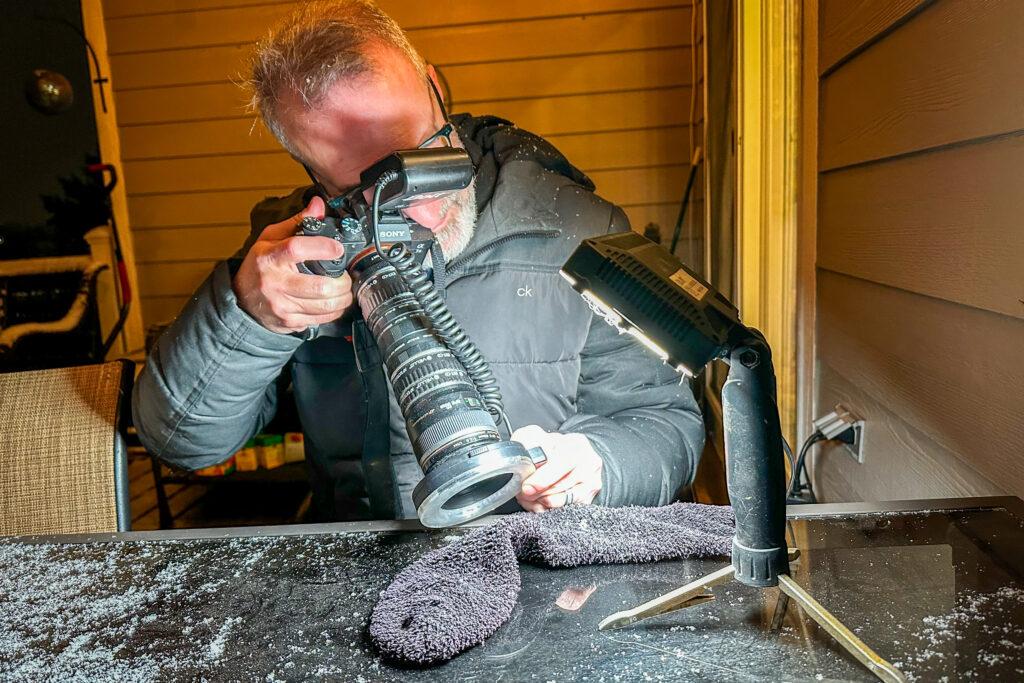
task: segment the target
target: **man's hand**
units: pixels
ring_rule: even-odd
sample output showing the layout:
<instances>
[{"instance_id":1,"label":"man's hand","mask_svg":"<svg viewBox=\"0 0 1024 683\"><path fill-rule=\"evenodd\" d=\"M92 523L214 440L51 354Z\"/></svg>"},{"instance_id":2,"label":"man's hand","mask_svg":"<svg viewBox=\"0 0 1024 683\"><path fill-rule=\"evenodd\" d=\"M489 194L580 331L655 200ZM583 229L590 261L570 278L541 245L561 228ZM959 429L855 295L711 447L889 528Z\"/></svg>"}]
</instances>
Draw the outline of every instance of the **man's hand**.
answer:
<instances>
[{"instance_id":1,"label":"man's hand","mask_svg":"<svg viewBox=\"0 0 1024 683\"><path fill-rule=\"evenodd\" d=\"M282 222L267 226L247 254L234 278L233 285L240 307L267 329L282 334L302 331L313 325L325 324L339 318L352 303L352 281L347 273L335 278L300 273L296 264L309 260L339 259L345 249L339 243L327 237L295 235L298 224L304 217L324 218L325 207L322 198L314 197L302 212Z\"/></svg>"},{"instance_id":2,"label":"man's hand","mask_svg":"<svg viewBox=\"0 0 1024 683\"><path fill-rule=\"evenodd\" d=\"M526 479L516 499L525 510L535 512L562 507L568 503L587 504L592 502L602 486L602 474L603 462L585 434L547 432L537 425L529 425L518 429L512 435L512 440L520 442L527 448L542 447L548 460Z\"/></svg>"}]
</instances>

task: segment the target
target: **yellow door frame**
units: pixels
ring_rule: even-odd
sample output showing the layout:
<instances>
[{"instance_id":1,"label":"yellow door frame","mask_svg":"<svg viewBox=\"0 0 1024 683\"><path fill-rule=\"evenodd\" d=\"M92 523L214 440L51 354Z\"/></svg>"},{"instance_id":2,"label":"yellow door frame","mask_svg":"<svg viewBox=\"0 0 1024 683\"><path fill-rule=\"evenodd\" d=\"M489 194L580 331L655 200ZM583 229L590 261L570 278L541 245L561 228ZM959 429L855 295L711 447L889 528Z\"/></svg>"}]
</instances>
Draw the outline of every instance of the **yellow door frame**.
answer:
<instances>
[{"instance_id":1,"label":"yellow door frame","mask_svg":"<svg viewBox=\"0 0 1024 683\"><path fill-rule=\"evenodd\" d=\"M737 238L736 242L737 304L745 323L762 331L772 348L777 379L780 416L784 435L793 443L796 435L796 300L800 100L800 25L801 3L797 0L738 0L736 17L737 29Z\"/></svg>"},{"instance_id":2,"label":"yellow door frame","mask_svg":"<svg viewBox=\"0 0 1024 683\"><path fill-rule=\"evenodd\" d=\"M120 338L113 346L107 357L112 358L128 356L141 359L144 345L144 336L132 236L129 226L127 199L113 92L110 82L106 86L106 110L105 114L96 92L93 98L101 158L104 163L111 163L118 169L119 183L114 189L111 197L114 217L126 265L132 297L128 315ZM82 0L81 5L84 32L92 45L103 74L109 78L111 74L103 10L101 0ZM87 54L91 78L96 78L95 66ZM83 44L83 53L87 50Z\"/></svg>"}]
</instances>

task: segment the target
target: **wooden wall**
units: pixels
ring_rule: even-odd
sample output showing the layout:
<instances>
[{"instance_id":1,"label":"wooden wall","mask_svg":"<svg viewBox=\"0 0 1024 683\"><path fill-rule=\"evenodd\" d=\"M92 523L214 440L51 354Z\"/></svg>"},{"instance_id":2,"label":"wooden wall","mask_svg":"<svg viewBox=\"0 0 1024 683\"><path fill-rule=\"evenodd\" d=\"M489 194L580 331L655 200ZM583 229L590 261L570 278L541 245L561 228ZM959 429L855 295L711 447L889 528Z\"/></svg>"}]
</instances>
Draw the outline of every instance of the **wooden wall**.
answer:
<instances>
[{"instance_id":1,"label":"wooden wall","mask_svg":"<svg viewBox=\"0 0 1024 683\"><path fill-rule=\"evenodd\" d=\"M815 476L820 496L828 500L874 500L1009 493L1024 496L1024 200L1024 88L1020 88L1020 66L1024 61L1024 4L1016 0L961 1L957 0L820 0L818 44L819 90L816 330L816 414L841 401L866 417L866 462L860 465L840 448L826 449L817 459Z\"/></svg>"},{"instance_id":2,"label":"wooden wall","mask_svg":"<svg viewBox=\"0 0 1024 683\"><path fill-rule=\"evenodd\" d=\"M454 111L497 114L546 136L596 181L599 193L625 207L636 230L653 221L667 234L674 223L690 160L691 6L682 0L512 0L501 3L484 0L381 0L381 6L400 22L427 60L441 68L451 85ZM304 174L245 110L239 82L251 44L296 3L255 0L104 0L109 47L144 320L148 324L171 318L216 261L234 251L246 235L249 207L265 196L284 193L304 182ZM701 254L701 244L682 244L679 248ZM703 102L698 101L696 121L700 124ZM691 214L703 216L699 200Z\"/></svg>"}]
</instances>

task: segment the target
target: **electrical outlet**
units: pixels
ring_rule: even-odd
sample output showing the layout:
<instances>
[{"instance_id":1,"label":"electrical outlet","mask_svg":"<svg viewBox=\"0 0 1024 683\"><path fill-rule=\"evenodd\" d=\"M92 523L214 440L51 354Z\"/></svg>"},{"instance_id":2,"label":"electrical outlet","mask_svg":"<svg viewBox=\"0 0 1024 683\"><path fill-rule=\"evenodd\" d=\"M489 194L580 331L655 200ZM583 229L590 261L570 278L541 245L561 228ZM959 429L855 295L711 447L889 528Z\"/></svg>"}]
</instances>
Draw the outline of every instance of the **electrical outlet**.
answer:
<instances>
[{"instance_id":1,"label":"electrical outlet","mask_svg":"<svg viewBox=\"0 0 1024 683\"><path fill-rule=\"evenodd\" d=\"M864 464L864 428L865 424L863 420L857 420L853 426L853 442L849 443L843 442L843 445L847 452L861 464Z\"/></svg>"},{"instance_id":2,"label":"electrical outlet","mask_svg":"<svg viewBox=\"0 0 1024 683\"><path fill-rule=\"evenodd\" d=\"M842 442L847 452L860 463L864 462L863 444L865 421L844 405L838 403L832 412L813 422L814 427L827 440L832 440Z\"/></svg>"}]
</instances>

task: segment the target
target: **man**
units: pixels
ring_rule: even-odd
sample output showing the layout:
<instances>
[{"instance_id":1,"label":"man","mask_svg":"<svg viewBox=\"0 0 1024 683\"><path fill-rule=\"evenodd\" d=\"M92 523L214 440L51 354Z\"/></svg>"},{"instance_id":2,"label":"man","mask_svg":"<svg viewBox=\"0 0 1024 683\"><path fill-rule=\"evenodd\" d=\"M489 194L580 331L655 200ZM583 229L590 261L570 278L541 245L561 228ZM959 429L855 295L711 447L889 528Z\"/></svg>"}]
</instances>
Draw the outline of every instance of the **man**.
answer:
<instances>
[{"instance_id":1,"label":"man","mask_svg":"<svg viewBox=\"0 0 1024 683\"><path fill-rule=\"evenodd\" d=\"M477 168L473 185L452 196L405 210L406 217L433 231L445 257L438 264L450 310L489 362L498 381L518 442L543 448L549 460L525 482L517 500L525 510L540 511L573 502L612 505L668 503L693 476L703 443L703 425L689 386L628 336L621 336L593 314L558 275L558 269L582 238L629 229L624 212L593 194L593 183L546 141L495 117L447 116L433 67L426 65L394 21L366 0L340 0L304 5L257 49L251 74L254 103L266 125L309 174L315 185L257 205L251 215L253 233L236 257L218 265L152 351L136 386L133 409L141 440L158 458L193 469L223 460L272 418L280 389L289 379L303 425L316 506L324 518L366 516L365 490L375 513L414 516L410 493L421 475L395 399L380 395L381 368L366 362L367 344L342 336L303 341L307 328L332 322L354 329L349 275L333 279L299 273L297 262L339 257L341 246L327 238L294 236L300 218L325 215L325 202L358 184L360 171L394 150L443 145L465 147ZM383 451L397 474L397 497L377 481L392 475L359 465L372 451Z\"/></svg>"}]
</instances>

